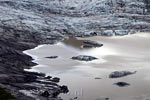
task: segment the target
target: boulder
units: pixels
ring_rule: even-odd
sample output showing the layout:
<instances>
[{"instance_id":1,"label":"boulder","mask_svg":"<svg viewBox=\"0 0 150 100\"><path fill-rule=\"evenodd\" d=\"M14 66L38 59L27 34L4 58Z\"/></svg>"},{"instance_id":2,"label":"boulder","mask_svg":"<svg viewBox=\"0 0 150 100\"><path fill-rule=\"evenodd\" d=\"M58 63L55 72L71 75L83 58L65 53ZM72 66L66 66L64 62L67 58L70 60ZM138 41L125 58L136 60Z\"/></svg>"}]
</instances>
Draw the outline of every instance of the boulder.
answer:
<instances>
[{"instance_id":1,"label":"boulder","mask_svg":"<svg viewBox=\"0 0 150 100\"><path fill-rule=\"evenodd\" d=\"M58 58L58 56L48 56L50 57L46 57L44 58L54 59Z\"/></svg>"},{"instance_id":2,"label":"boulder","mask_svg":"<svg viewBox=\"0 0 150 100\"><path fill-rule=\"evenodd\" d=\"M118 83L113 83L116 85L120 87L130 86L129 85L131 84L124 82L116 82Z\"/></svg>"},{"instance_id":3,"label":"boulder","mask_svg":"<svg viewBox=\"0 0 150 100\"><path fill-rule=\"evenodd\" d=\"M132 72L128 71L114 71L116 72L112 72L109 76L109 78L118 78L126 76L131 75L136 73L136 71Z\"/></svg>"},{"instance_id":4,"label":"boulder","mask_svg":"<svg viewBox=\"0 0 150 100\"><path fill-rule=\"evenodd\" d=\"M79 56L75 56L71 58L74 60L85 61L90 61L98 59L98 58L90 56L80 55Z\"/></svg>"},{"instance_id":5,"label":"boulder","mask_svg":"<svg viewBox=\"0 0 150 100\"><path fill-rule=\"evenodd\" d=\"M68 87L64 85L62 86L60 86L61 92L64 93L68 93L69 91Z\"/></svg>"},{"instance_id":6,"label":"boulder","mask_svg":"<svg viewBox=\"0 0 150 100\"><path fill-rule=\"evenodd\" d=\"M97 32L91 32L90 35L93 36L97 36Z\"/></svg>"},{"instance_id":7,"label":"boulder","mask_svg":"<svg viewBox=\"0 0 150 100\"><path fill-rule=\"evenodd\" d=\"M60 81L60 78L56 77L55 77L51 79L52 82L56 82L56 83Z\"/></svg>"},{"instance_id":8,"label":"boulder","mask_svg":"<svg viewBox=\"0 0 150 100\"><path fill-rule=\"evenodd\" d=\"M51 79L52 77L51 76L47 76L47 77L44 78L46 79Z\"/></svg>"},{"instance_id":9,"label":"boulder","mask_svg":"<svg viewBox=\"0 0 150 100\"><path fill-rule=\"evenodd\" d=\"M44 97L49 97L50 95L48 91L45 91L40 95Z\"/></svg>"}]
</instances>

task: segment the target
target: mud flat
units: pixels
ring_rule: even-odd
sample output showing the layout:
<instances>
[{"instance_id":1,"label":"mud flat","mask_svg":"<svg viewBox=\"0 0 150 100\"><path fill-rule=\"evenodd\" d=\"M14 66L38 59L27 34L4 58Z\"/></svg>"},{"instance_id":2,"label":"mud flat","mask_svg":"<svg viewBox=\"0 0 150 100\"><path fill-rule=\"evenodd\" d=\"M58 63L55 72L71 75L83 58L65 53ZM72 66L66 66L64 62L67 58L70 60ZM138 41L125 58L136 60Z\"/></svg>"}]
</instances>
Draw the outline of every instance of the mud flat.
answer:
<instances>
[{"instance_id":1,"label":"mud flat","mask_svg":"<svg viewBox=\"0 0 150 100\"><path fill-rule=\"evenodd\" d=\"M71 38L54 45L43 45L39 48L34 49L25 51L32 56L36 56L36 58L33 62L40 64L27 71L33 71L45 73L47 75L52 75L57 76L61 78L60 84L64 84L68 86L70 91L67 95L62 94L60 95L64 100L68 100L71 98L75 98L78 100L98 100L105 97L111 100L145 100L150 97L150 87L149 89L150 79L149 75L150 67L149 69L150 61L149 63L150 57L150 44L149 46L150 38L150 33L139 33L131 35L126 36L108 37L103 37L99 36L86 38ZM138 73L120 78L110 79L108 75L114 71L136 71ZM103 47L95 48L82 48L83 42L85 40L96 41L105 45ZM78 55L87 55L95 57L99 59L88 62L76 61L70 58ZM120 83L125 82L130 85L126 87L119 87L113 83ZM44 58L48 56L58 56L58 59L50 59Z\"/></svg>"}]
</instances>

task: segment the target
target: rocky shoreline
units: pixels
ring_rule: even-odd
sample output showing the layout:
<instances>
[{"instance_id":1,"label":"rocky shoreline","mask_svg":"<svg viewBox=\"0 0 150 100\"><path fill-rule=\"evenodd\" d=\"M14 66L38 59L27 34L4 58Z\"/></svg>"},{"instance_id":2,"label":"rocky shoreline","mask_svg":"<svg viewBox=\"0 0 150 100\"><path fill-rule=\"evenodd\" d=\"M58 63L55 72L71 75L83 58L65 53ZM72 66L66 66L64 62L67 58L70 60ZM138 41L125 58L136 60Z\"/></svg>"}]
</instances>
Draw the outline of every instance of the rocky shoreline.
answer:
<instances>
[{"instance_id":1,"label":"rocky shoreline","mask_svg":"<svg viewBox=\"0 0 150 100\"><path fill-rule=\"evenodd\" d=\"M24 54L23 51L29 49L36 47L39 44L45 43L49 43L51 44L55 42L56 40L45 40L43 43L43 38L41 37L37 38L37 35L35 40L35 38L32 38L36 36L34 34L26 33L23 31L19 34L16 33L16 30L17 32L19 31L14 29L7 27L3 28L3 33L0 33L0 36L1 34L2 38L0 38L0 73L1 71L0 78L0 86L4 88L8 91L14 96L20 99L35 100L35 98L29 97L19 91L22 90L28 90L26 91L34 90L38 90L37 94L39 97L41 93L45 91L50 91L51 94L49 94L53 99L53 97L57 98L57 95L60 93L67 93L68 91L67 87L65 86L61 86L57 84L57 81L53 80L54 78L51 80L48 80L45 76L45 74L33 72L29 72L25 71L24 70L25 67L26 69L36 65L37 64L32 62L32 58L29 56ZM47 90L50 86L51 88L51 90ZM57 41L59 41L59 37L58 39ZM40 94L39 92L40 90Z\"/></svg>"}]
</instances>

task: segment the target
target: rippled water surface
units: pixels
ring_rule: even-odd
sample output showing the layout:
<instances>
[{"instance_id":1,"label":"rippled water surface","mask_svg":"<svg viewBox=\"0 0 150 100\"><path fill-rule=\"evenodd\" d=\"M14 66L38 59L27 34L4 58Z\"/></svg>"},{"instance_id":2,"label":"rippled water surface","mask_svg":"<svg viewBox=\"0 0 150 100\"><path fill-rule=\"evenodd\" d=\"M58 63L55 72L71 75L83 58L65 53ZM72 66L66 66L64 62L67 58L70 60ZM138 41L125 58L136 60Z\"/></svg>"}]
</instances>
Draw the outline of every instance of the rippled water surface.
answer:
<instances>
[{"instance_id":1,"label":"rippled water surface","mask_svg":"<svg viewBox=\"0 0 150 100\"><path fill-rule=\"evenodd\" d=\"M35 58L34 62L36 62L40 65L38 65L29 70L32 71L36 71L45 73L48 75L56 76L61 78L60 84L64 84L68 86L70 91L68 94L61 94L60 96L65 100L69 100L72 98L79 97L75 100L99 100L99 98L107 97L111 99L108 100L150 100L150 33L138 33L131 35L126 36L108 37L101 37L101 36L86 38L70 38L54 45L43 45L31 50L25 52L31 55ZM123 71L121 70L133 71L137 71L136 74L121 78L113 79L109 79L109 74L114 71ZM94 48L88 49L82 48L83 42L85 40L90 40L99 42L104 44L104 46L99 48ZM100 59L89 62L85 62L77 61L70 59L73 56L77 56L80 55L87 55L94 56ZM113 84L117 82L126 82L130 84L129 86L125 87L119 87ZM52 59L44 58L48 56L58 56L58 59ZM96 78L102 78L100 79L94 79Z\"/></svg>"}]
</instances>

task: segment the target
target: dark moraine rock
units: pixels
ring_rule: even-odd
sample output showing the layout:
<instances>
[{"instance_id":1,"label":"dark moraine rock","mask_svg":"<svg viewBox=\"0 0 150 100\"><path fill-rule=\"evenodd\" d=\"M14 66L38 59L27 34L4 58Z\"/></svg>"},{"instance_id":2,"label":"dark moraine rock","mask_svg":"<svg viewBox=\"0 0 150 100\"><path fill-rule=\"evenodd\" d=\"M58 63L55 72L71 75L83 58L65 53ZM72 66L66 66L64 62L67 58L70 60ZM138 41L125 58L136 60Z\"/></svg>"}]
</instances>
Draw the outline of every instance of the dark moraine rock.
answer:
<instances>
[{"instance_id":1,"label":"dark moraine rock","mask_svg":"<svg viewBox=\"0 0 150 100\"><path fill-rule=\"evenodd\" d=\"M52 77L53 76L49 76L45 77L45 79L51 79Z\"/></svg>"},{"instance_id":2,"label":"dark moraine rock","mask_svg":"<svg viewBox=\"0 0 150 100\"><path fill-rule=\"evenodd\" d=\"M53 82L59 82L60 80L60 78L55 77L50 80Z\"/></svg>"},{"instance_id":3,"label":"dark moraine rock","mask_svg":"<svg viewBox=\"0 0 150 100\"><path fill-rule=\"evenodd\" d=\"M62 86L60 86L60 88L63 94L64 93L68 93L69 91L68 87L64 85Z\"/></svg>"},{"instance_id":4,"label":"dark moraine rock","mask_svg":"<svg viewBox=\"0 0 150 100\"><path fill-rule=\"evenodd\" d=\"M94 47L100 47L104 45L100 43L98 43L94 41L86 40L88 41L83 41L83 43L90 45Z\"/></svg>"},{"instance_id":5,"label":"dark moraine rock","mask_svg":"<svg viewBox=\"0 0 150 100\"><path fill-rule=\"evenodd\" d=\"M45 91L40 95L44 97L49 97L50 95L51 94L47 91Z\"/></svg>"},{"instance_id":6,"label":"dark moraine rock","mask_svg":"<svg viewBox=\"0 0 150 100\"><path fill-rule=\"evenodd\" d=\"M60 93L59 91L54 91L56 92L53 92L51 96L52 98L56 98Z\"/></svg>"},{"instance_id":7,"label":"dark moraine rock","mask_svg":"<svg viewBox=\"0 0 150 100\"><path fill-rule=\"evenodd\" d=\"M44 58L54 59L58 58L58 56L48 56L50 57L46 57Z\"/></svg>"},{"instance_id":8,"label":"dark moraine rock","mask_svg":"<svg viewBox=\"0 0 150 100\"><path fill-rule=\"evenodd\" d=\"M90 56L80 55L79 56L75 56L71 58L74 60L85 61L90 61L98 59L98 58Z\"/></svg>"},{"instance_id":9,"label":"dark moraine rock","mask_svg":"<svg viewBox=\"0 0 150 100\"><path fill-rule=\"evenodd\" d=\"M116 82L118 83L113 83L116 85L120 87L125 87L131 85L129 83L123 82Z\"/></svg>"},{"instance_id":10,"label":"dark moraine rock","mask_svg":"<svg viewBox=\"0 0 150 100\"><path fill-rule=\"evenodd\" d=\"M90 35L93 36L97 36L97 32L91 32Z\"/></svg>"},{"instance_id":11,"label":"dark moraine rock","mask_svg":"<svg viewBox=\"0 0 150 100\"><path fill-rule=\"evenodd\" d=\"M37 78L37 76L25 75L24 81L27 83L30 82L35 82Z\"/></svg>"},{"instance_id":12,"label":"dark moraine rock","mask_svg":"<svg viewBox=\"0 0 150 100\"><path fill-rule=\"evenodd\" d=\"M88 37L97 36L98 35L97 32L92 32L88 34L84 34L84 37Z\"/></svg>"},{"instance_id":13,"label":"dark moraine rock","mask_svg":"<svg viewBox=\"0 0 150 100\"><path fill-rule=\"evenodd\" d=\"M118 78L126 76L131 75L136 73L136 71L132 72L128 71L114 71L116 72L112 72L109 76L109 78Z\"/></svg>"}]
</instances>

